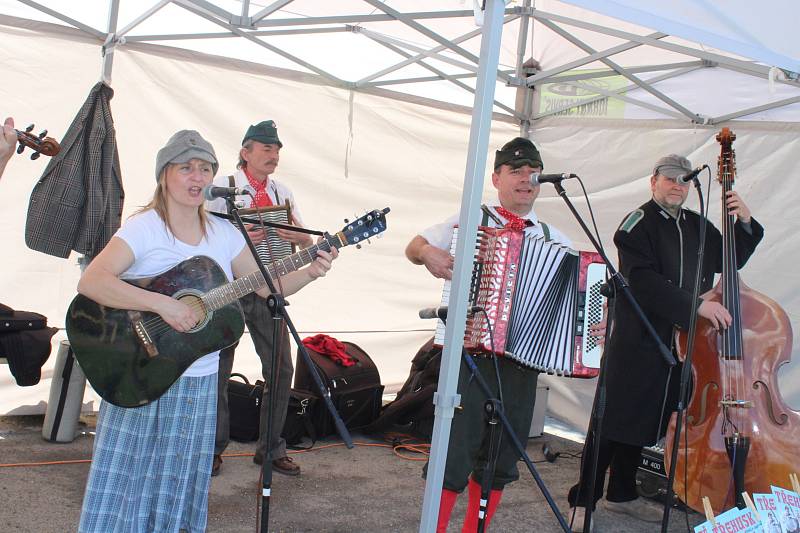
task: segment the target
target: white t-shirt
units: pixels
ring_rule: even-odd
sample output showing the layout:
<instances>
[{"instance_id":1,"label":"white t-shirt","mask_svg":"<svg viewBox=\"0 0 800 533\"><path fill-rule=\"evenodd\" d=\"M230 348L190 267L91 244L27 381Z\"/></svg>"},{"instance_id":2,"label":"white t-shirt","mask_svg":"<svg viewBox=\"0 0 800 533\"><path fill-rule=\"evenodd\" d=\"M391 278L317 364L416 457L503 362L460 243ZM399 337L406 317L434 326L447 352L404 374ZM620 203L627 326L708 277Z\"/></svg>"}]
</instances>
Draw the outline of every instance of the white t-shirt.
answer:
<instances>
[{"instance_id":1,"label":"white t-shirt","mask_svg":"<svg viewBox=\"0 0 800 533\"><path fill-rule=\"evenodd\" d=\"M441 223L436 224L424 230L420 235L431 245L438 248L449 251L451 247L454 227L458 224L460 213L457 213ZM542 226L533 210L521 218L529 220L534 224L525 228L525 234L529 236L542 236L544 233ZM564 234L552 225L548 225L551 240L560 244L571 247L572 245L571 240ZM506 219L497 212L493 206L489 208L496 217L505 223ZM498 224L489 216L488 223L488 227L498 227Z\"/></svg>"},{"instance_id":2,"label":"white t-shirt","mask_svg":"<svg viewBox=\"0 0 800 533\"><path fill-rule=\"evenodd\" d=\"M153 209L130 217L115 234L129 246L134 256L134 263L119 277L127 280L152 277L168 270L184 260L197 255L207 256L215 260L224 271L229 280L233 279L231 262L241 251L245 245L242 235L227 221L209 217L206 235L198 245L190 245L179 240L170 233L165 224ZM206 376L218 371L219 351L202 356L185 371L184 376Z\"/></svg>"}]
</instances>

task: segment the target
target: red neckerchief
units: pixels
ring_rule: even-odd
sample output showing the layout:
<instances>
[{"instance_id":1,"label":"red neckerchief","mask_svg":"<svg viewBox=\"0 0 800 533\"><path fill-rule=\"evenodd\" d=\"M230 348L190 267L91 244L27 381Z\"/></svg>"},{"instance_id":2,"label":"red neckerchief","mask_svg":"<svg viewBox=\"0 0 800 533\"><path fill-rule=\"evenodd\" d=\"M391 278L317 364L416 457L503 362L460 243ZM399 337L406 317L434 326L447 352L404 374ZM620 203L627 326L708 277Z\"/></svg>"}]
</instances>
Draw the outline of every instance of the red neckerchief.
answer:
<instances>
[{"instance_id":1,"label":"red neckerchief","mask_svg":"<svg viewBox=\"0 0 800 533\"><path fill-rule=\"evenodd\" d=\"M497 206L495 209L497 213L507 220L507 222L504 227L509 229L523 231L527 226L531 225L531 221L523 218L501 206Z\"/></svg>"},{"instance_id":2,"label":"red neckerchief","mask_svg":"<svg viewBox=\"0 0 800 533\"><path fill-rule=\"evenodd\" d=\"M263 207L272 206L273 204L269 196L266 191L266 188L269 182L269 178L268 178L262 182L252 177L245 167L244 169L243 168L244 173L247 178L250 185L256 192L254 199L253 199L251 207Z\"/></svg>"}]
</instances>

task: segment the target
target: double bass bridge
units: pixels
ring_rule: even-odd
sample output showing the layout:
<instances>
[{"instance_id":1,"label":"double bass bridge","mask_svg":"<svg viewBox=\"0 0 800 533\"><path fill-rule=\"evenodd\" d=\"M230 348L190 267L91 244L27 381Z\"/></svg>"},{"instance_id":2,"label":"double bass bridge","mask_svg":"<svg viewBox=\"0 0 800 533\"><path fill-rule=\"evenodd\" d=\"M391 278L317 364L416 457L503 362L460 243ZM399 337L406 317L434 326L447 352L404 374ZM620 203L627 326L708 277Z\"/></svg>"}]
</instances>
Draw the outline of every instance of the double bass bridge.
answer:
<instances>
[{"instance_id":1,"label":"double bass bridge","mask_svg":"<svg viewBox=\"0 0 800 533\"><path fill-rule=\"evenodd\" d=\"M753 408L753 401L749 400L725 399L720 401L720 406L727 408Z\"/></svg>"}]
</instances>

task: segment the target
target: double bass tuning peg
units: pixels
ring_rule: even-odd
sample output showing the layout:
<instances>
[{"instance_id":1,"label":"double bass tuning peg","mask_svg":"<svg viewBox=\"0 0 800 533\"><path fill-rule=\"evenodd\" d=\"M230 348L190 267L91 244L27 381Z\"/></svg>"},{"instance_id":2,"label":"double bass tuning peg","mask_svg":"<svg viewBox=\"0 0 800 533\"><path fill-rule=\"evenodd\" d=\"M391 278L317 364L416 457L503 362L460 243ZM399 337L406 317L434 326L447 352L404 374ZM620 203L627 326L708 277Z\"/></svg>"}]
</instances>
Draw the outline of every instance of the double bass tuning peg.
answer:
<instances>
[{"instance_id":1,"label":"double bass tuning peg","mask_svg":"<svg viewBox=\"0 0 800 533\"><path fill-rule=\"evenodd\" d=\"M44 139L48 132L46 129L42 131L38 136L39 139Z\"/></svg>"},{"instance_id":2,"label":"double bass tuning peg","mask_svg":"<svg viewBox=\"0 0 800 533\"><path fill-rule=\"evenodd\" d=\"M34 128L34 124L30 124L25 130L26 133L30 133Z\"/></svg>"}]
</instances>

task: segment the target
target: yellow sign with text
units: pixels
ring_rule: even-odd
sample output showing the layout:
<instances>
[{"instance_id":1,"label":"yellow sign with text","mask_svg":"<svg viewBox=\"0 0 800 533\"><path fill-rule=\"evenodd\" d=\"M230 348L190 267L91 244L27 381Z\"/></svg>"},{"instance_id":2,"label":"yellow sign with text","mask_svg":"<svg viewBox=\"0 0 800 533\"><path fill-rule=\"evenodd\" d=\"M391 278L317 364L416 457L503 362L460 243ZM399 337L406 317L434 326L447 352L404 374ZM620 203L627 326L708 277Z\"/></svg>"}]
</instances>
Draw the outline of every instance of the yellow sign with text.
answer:
<instances>
[{"instance_id":1,"label":"yellow sign with text","mask_svg":"<svg viewBox=\"0 0 800 533\"><path fill-rule=\"evenodd\" d=\"M547 83L539 86L539 113L550 113L557 116L604 118L624 118L625 101L603 95L604 92L614 91L623 87L629 83L627 79L620 75L614 75L577 81ZM570 78L582 71L569 71ZM597 70L586 70L585 73L597 72Z\"/></svg>"}]
</instances>

